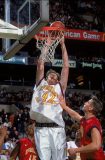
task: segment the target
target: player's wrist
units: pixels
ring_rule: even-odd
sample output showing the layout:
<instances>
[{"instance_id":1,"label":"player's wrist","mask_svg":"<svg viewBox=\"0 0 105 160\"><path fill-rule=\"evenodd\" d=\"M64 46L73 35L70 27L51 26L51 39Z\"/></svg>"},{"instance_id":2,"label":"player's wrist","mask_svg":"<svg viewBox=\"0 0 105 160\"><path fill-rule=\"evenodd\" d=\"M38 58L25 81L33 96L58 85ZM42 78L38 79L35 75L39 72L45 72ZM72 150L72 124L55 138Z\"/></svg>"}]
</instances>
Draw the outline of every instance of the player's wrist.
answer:
<instances>
[{"instance_id":1,"label":"player's wrist","mask_svg":"<svg viewBox=\"0 0 105 160\"><path fill-rule=\"evenodd\" d=\"M65 49L66 48L65 43L62 43L61 46L62 49Z\"/></svg>"},{"instance_id":2,"label":"player's wrist","mask_svg":"<svg viewBox=\"0 0 105 160\"><path fill-rule=\"evenodd\" d=\"M79 153L80 152L79 148L75 148L75 153Z\"/></svg>"}]
</instances>

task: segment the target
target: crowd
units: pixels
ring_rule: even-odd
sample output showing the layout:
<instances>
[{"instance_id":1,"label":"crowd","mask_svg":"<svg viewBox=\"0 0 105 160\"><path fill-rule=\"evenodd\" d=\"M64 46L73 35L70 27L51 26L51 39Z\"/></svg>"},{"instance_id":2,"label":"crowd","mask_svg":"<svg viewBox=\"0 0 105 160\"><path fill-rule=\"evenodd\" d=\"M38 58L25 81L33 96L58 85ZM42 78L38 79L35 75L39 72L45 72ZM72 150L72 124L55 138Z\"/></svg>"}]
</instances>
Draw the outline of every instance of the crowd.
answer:
<instances>
[{"instance_id":1,"label":"crowd","mask_svg":"<svg viewBox=\"0 0 105 160\"><path fill-rule=\"evenodd\" d=\"M74 29L74 28L77 29L91 30L96 31L104 31L103 24L104 26L104 10L103 8L105 4L103 3L97 3L99 2L95 0L91 0L87 1L88 0L80 1L82 0L74 1L67 1L65 4L65 1L60 1L60 0L56 2L51 2L50 7L50 19L53 23L54 20L59 20L63 22L67 27Z\"/></svg>"},{"instance_id":2,"label":"crowd","mask_svg":"<svg viewBox=\"0 0 105 160\"><path fill-rule=\"evenodd\" d=\"M32 89L24 90L26 89L18 91L17 92L13 90L12 92L12 90L8 91L7 90L6 88L2 88L0 91L0 103L3 104L16 104L17 105L22 102L23 104L23 102L27 104L29 102L30 102L32 95Z\"/></svg>"},{"instance_id":3,"label":"crowd","mask_svg":"<svg viewBox=\"0 0 105 160\"><path fill-rule=\"evenodd\" d=\"M50 22L52 22L58 20L62 21L67 27L74 29L80 29L98 31L104 31L105 29L104 27L105 21L104 22L105 16L104 18L105 12L104 8L105 6L104 1L100 2L96 0L83 0L85 1L77 0L72 1L66 0L66 4L64 0L59 0L56 2L50 0ZM23 1L18 1L14 0L16 1L11 1L11 7L14 8L11 13L11 20L16 21L17 21L17 11L19 8L23 3ZM0 15L2 19L4 16L4 4L3 1L0 5ZM35 8L32 7L32 12L35 12L37 19L39 16L38 8L36 7L38 6L37 4ZM27 24L27 18L25 17L26 9L28 9L27 7L24 11L22 21L23 24ZM32 4L33 2L32 6L34 6L34 1L31 1ZM31 18L34 20L35 20L35 16ZM23 22L26 21L25 23ZM33 13L32 15L34 15Z\"/></svg>"}]
</instances>

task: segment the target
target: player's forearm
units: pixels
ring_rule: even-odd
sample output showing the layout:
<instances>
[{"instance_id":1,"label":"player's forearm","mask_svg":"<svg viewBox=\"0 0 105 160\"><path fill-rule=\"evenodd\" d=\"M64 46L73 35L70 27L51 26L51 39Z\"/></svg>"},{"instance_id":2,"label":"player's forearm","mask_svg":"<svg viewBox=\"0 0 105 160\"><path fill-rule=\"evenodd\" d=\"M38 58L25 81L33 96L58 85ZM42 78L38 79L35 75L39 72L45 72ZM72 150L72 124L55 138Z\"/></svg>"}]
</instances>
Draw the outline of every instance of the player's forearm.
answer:
<instances>
[{"instance_id":1,"label":"player's forearm","mask_svg":"<svg viewBox=\"0 0 105 160\"><path fill-rule=\"evenodd\" d=\"M36 84L40 82L39 81L44 77L44 64L43 60L39 59L37 64L37 68L36 79Z\"/></svg>"},{"instance_id":2,"label":"player's forearm","mask_svg":"<svg viewBox=\"0 0 105 160\"><path fill-rule=\"evenodd\" d=\"M62 86L63 91L65 92L67 86L69 71L69 67L68 56L66 47L64 43L63 42L61 43L62 55L63 65L61 73L61 78L60 82Z\"/></svg>"},{"instance_id":3,"label":"player's forearm","mask_svg":"<svg viewBox=\"0 0 105 160\"><path fill-rule=\"evenodd\" d=\"M44 70L44 62L40 57L37 63L37 70Z\"/></svg>"},{"instance_id":4,"label":"player's forearm","mask_svg":"<svg viewBox=\"0 0 105 160\"><path fill-rule=\"evenodd\" d=\"M69 68L68 56L66 47L64 43L61 45L62 54L63 64L64 67L68 67Z\"/></svg>"},{"instance_id":5,"label":"player's forearm","mask_svg":"<svg viewBox=\"0 0 105 160\"><path fill-rule=\"evenodd\" d=\"M67 106L65 106L64 109L70 116L71 118L77 121L80 121L82 117L82 115L81 117L78 113Z\"/></svg>"},{"instance_id":6,"label":"player's forearm","mask_svg":"<svg viewBox=\"0 0 105 160\"><path fill-rule=\"evenodd\" d=\"M96 147L98 146L93 143L91 143L91 144L77 148L75 149L77 154L77 152L82 153L86 153L96 151L100 148Z\"/></svg>"}]
</instances>

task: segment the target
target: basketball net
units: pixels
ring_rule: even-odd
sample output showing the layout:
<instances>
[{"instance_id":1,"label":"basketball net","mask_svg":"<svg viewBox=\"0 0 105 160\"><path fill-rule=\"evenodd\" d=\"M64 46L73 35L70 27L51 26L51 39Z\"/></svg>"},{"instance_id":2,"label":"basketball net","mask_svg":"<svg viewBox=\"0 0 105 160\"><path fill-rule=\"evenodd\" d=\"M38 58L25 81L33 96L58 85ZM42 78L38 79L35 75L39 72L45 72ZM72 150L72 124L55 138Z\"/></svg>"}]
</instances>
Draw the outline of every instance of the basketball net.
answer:
<instances>
[{"instance_id":1,"label":"basketball net","mask_svg":"<svg viewBox=\"0 0 105 160\"><path fill-rule=\"evenodd\" d=\"M54 58L55 50L59 43L64 37L64 30L59 29L55 27L46 27L46 30L42 30L44 31L42 32L36 36L35 37L37 41L36 44L37 48L41 50L41 53L40 58L45 62L49 62L54 63Z\"/></svg>"}]
</instances>

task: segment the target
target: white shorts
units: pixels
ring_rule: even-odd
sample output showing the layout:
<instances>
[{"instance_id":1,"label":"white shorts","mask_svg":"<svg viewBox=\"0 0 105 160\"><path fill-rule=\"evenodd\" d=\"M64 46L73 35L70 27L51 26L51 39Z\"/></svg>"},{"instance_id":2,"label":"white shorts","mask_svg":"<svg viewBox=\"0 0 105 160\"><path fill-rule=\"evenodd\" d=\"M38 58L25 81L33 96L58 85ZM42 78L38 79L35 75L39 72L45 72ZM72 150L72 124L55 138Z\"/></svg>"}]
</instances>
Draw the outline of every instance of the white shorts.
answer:
<instances>
[{"instance_id":1,"label":"white shorts","mask_svg":"<svg viewBox=\"0 0 105 160\"><path fill-rule=\"evenodd\" d=\"M35 130L35 140L36 146L38 153L40 159L43 160L65 160L66 158L66 148L67 150L66 142L66 138L65 129L61 127L36 127Z\"/></svg>"}]
</instances>

